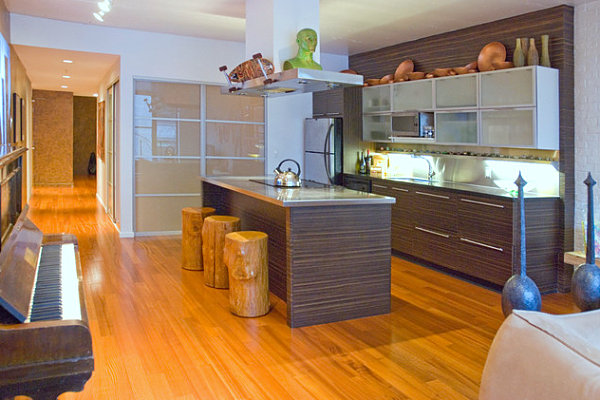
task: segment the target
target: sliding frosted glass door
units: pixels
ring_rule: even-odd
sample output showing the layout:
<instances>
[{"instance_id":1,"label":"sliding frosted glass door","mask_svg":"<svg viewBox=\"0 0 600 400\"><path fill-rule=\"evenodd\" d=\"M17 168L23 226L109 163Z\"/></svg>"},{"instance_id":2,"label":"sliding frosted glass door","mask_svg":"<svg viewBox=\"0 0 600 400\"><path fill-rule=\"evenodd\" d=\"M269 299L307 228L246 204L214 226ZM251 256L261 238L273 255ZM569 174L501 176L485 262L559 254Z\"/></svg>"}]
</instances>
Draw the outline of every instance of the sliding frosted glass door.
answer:
<instances>
[{"instance_id":1,"label":"sliding frosted glass door","mask_svg":"<svg viewBox=\"0 0 600 400\"><path fill-rule=\"evenodd\" d=\"M264 175L264 107L262 99L251 99L220 95L220 87L186 83L136 80L134 97L135 229L137 234L156 234L177 232L181 230L181 208L201 206L201 176L246 175Z\"/></svg>"}]
</instances>

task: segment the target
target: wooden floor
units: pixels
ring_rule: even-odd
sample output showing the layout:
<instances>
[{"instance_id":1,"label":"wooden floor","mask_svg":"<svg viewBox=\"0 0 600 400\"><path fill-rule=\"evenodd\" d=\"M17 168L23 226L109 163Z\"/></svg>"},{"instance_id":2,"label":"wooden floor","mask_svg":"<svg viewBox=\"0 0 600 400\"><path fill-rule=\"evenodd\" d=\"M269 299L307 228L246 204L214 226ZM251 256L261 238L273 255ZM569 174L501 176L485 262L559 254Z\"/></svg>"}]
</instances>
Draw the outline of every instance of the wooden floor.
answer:
<instances>
[{"instance_id":1,"label":"wooden floor","mask_svg":"<svg viewBox=\"0 0 600 400\"><path fill-rule=\"evenodd\" d=\"M30 217L45 233L68 232L76 234L79 239L87 303L95 360L95 372L82 393L62 395L60 399L219 399L321 399L476 399L482 371L490 344L503 319L499 294L394 257L392 261L392 312L386 315L305 328L289 329L285 321L285 303L272 296L273 310L265 317L249 319L235 317L228 313L228 292L203 286L203 273L180 269L180 237L121 239L95 200L94 181L78 180L75 188L36 188L30 204ZM576 312L570 295L552 294L543 297L543 310L553 313Z\"/></svg>"}]
</instances>

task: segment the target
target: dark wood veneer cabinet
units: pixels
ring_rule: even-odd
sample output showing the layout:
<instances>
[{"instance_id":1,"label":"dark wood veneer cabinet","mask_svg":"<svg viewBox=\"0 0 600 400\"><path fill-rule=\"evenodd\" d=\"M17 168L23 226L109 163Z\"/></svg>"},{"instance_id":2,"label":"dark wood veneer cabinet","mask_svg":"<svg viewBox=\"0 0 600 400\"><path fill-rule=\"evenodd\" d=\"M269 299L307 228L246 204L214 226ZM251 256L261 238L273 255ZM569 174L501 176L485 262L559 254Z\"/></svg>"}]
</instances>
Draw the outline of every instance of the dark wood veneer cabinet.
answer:
<instances>
[{"instance_id":1,"label":"dark wood veneer cabinet","mask_svg":"<svg viewBox=\"0 0 600 400\"><path fill-rule=\"evenodd\" d=\"M313 92L313 116L318 117L328 116L331 117L342 117L344 114L344 88L335 89L318 92Z\"/></svg>"},{"instance_id":2,"label":"dark wood veneer cabinet","mask_svg":"<svg viewBox=\"0 0 600 400\"><path fill-rule=\"evenodd\" d=\"M391 225L392 249L497 285L503 285L513 273L513 265L519 265L520 241L520 217L517 199L441 188L418 184L371 178L372 193L393 197L397 202L392 206ZM527 273L536 283L543 293L557 290L557 268L560 256L560 215L558 198L525 198L526 218Z\"/></svg>"}]
</instances>

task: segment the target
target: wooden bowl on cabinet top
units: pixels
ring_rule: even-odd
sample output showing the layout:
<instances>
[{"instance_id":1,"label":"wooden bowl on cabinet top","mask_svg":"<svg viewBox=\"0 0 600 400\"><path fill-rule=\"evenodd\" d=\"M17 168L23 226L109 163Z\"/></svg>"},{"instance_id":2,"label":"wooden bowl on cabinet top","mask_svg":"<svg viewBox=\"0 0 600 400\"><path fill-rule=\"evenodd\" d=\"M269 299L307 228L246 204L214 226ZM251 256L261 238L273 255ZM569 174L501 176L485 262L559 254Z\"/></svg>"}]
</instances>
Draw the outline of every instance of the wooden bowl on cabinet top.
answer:
<instances>
[{"instance_id":1,"label":"wooden bowl on cabinet top","mask_svg":"<svg viewBox=\"0 0 600 400\"><path fill-rule=\"evenodd\" d=\"M380 81L380 79L365 79L365 83L371 86L379 85Z\"/></svg>"},{"instance_id":2,"label":"wooden bowl on cabinet top","mask_svg":"<svg viewBox=\"0 0 600 400\"><path fill-rule=\"evenodd\" d=\"M417 80L422 79L425 77L425 73L423 72L418 71L416 72L412 72L408 74L408 80Z\"/></svg>"},{"instance_id":3,"label":"wooden bowl on cabinet top","mask_svg":"<svg viewBox=\"0 0 600 400\"><path fill-rule=\"evenodd\" d=\"M488 71L494 70L494 63L500 63L505 62L506 58L506 49L504 45L499 42L491 42L484 46L480 52L477 62L478 67L479 71L483 72Z\"/></svg>"},{"instance_id":4,"label":"wooden bowl on cabinet top","mask_svg":"<svg viewBox=\"0 0 600 400\"><path fill-rule=\"evenodd\" d=\"M380 84L384 84L393 83L394 81L394 76L393 74L389 74L384 76L380 79L379 85Z\"/></svg>"},{"instance_id":5,"label":"wooden bowl on cabinet top","mask_svg":"<svg viewBox=\"0 0 600 400\"><path fill-rule=\"evenodd\" d=\"M414 71L414 64L412 60L408 59L400 63L396 70L394 74L394 81L398 81L402 76Z\"/></svg>"},{"instance_id":6,"label":"wooden bowl on cabinet top","mask_svg":"<svg viewBox=\"0 0 600 400\"><path fill-rule=\"evenodd\" d=\"M514 67L514 65L512 62L508 61L503 61L505 62L497 62L493 64L494 69L497 70L505 69Z\"/></svg>"}]
</instances>

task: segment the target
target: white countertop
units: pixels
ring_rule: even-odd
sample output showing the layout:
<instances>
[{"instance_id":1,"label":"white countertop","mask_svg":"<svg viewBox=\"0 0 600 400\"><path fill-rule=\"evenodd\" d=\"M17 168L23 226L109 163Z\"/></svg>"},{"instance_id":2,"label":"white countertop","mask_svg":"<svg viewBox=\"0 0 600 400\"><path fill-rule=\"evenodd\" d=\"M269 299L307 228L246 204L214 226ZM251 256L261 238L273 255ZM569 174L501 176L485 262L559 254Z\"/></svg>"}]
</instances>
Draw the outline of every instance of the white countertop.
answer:
<instances>
[{"instance_id":1,"label":"white countertop","mask_svg":"<svg viewBox=\"0 0 600 400\"><path fill-rule=\"evenodd\" d=\"M274 180L274 177L257 176L259 177L225 177L201 178L205 182L237 192L284 207L314 206L357 205L390 204L396 203L394 198L352 190L341 186L335 186L319 188L306 187L292 188L275 187L256 182L251 181L251 179L267 179Z\"/></svg>"}]
</instances>

